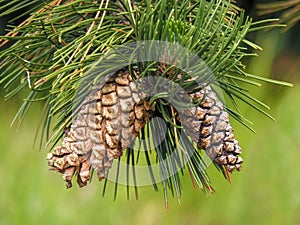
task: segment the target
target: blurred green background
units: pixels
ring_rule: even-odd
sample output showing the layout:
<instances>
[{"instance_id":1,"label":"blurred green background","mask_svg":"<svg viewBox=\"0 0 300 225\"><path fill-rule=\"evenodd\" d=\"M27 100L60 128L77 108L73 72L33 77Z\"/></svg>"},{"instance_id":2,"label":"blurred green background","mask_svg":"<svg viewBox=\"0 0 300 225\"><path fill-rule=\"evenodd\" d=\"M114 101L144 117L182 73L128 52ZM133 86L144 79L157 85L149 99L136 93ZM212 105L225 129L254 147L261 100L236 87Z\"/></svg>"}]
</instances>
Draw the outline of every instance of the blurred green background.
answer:
<instances>
[{"instance_id":1,"label":"blurred green background","mask_svg":"<svg viewBox=\"0 0 300 225\"><path fill-rule=\"evenodd\" d=\"M184 225L233 225L237 224L242 225L278 224L297 225L300 220L300 196L298 192L300 184L300 122L299 118L300 110L300 56L296 46L297 41L291 44L294 35L299 35L299 29L295 27L287 33L282 33L278 30L259 33L255 39L264 49L260 56L249 61L247 71L263 76L275 78L295 83L293 88L282 87L265 83L259 88L251 88L254 95L271 106L270 113L278 120L274 122L241 103L241 111L254 122L255 134L233 120L236 136L243 150L243 157L245 161L242 172L234 173L230 184L211 166L208 171L216 194L212 195L206 195L199 190L195 191L187 173L183 180L183 193L180 206L175 198L169 197L169 209L165 210L162 187L159 192L154 192L152 187L145 187L139 188L139 201L134 199L134 191L131 192L131 200L127 200L125 187L119 187L117 200L113 202L114 185L109 183L106 195L102 197L103 184L95 180L82 190L75 186L67 191L60 175L49 171L45 158L48 151L32 146L41 108L38 104L30 112L18 131L16 125L10 127L11 122L22 100L23 95L8 101L4 101L4 93L2 86L0 90L0 210L0 225L35 224L54 224L79 225L88 224L157 225L161 224Z\"/></svg>"}]
</instances>

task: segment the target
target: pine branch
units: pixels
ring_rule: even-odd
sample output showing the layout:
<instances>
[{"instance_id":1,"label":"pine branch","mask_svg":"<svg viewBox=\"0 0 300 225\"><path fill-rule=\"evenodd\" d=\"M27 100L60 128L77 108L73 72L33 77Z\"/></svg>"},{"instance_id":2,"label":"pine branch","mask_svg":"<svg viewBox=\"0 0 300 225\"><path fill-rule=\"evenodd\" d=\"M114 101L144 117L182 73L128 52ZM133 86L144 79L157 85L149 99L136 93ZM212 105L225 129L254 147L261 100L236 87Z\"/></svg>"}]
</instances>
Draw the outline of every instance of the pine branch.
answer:
<instances>
[{"instance_id":1,"label":"pine branch","mask_svg":"<svg viewBox=\"0 0 300 225\"><path fill-rule=\"evenodd\" d=\"M149 76L168 78L191 95L201 92L204 84L220 87L232 101L238 110L237 98L253 108L271 118L273 118L261 108L269 109L266 105L251 95L242 87L244 83L259 86L259 81L271 82L283 85L290 85L287 83L265 79L246 73L242 60L253 56L250 49L259 49L259 47L245 38L249 32L272 26L270 20L254 22L229 1L216 0L212 1L169 1L165 0L155 1L150 0L133 2L126 0L119 1L105 0L97 1L87 0L55 1L33 2L37 4L28 19L15 28L0 40L0 46L15 41L13 45L0 53L0 81L7 91L6 98L10 98L22 90L28 90L29 94L15 117L22 122L32 103L38 101L45 102L41 123L42 135L46 134L47 141L51 149L61 141L65 129L74 124L82 99L100 83L106 83L105 77L115 71L128 71L133 80ZM156 181L152 166L154 158L159 162L161 180L167 205L168 190L180 200L181 192L180 172L186 167L195 185L207 192L213 192L207 173L203 154L196 150L200 146L207 151L212 150L202 142L197 143L186 134L181 122L177 118L177 112L170 105L170 98L178 109L184 105L180 98L179 91L175 88L170 94L159 90L155 95L148 99L154 109L153 114L159 115L167 123L166 138L159 144L153 146L158 140L157 129L161 124L143 123L139 136L147 139L148 143L141 144L145 148L153 150L155 154L144 151L150 178L154 182L153 187L157 191ZM184 56L183 51L165 48L161 49L153 44L152 52L160 53L168 63L161 63L150 61L135 62L132 54L126 55L127 52L136 53L141 46L129 45L143 40L167 42L186 49L201 59L206 66L188 61L190 55ZM87 161L79 154L80 171L78 171L78 184L84 186L87 180L82 174L89 172L86 168L81 171ZM225 107L228 112L245 126L250 127L249 121L233 109ZM131 146L127 147L127 164L131 163L133 167L139 162ZM18 10L21 1L14 0L14 5L8 3L2 7L10 12ZM74 172L61 167L61 171L69 186ZM232 167L221 166L213 161L228 180ZM122 161L118 161L116 180L120 182L119 167ZM52 156L57 160L68 156L61 153ZM178 69L187 62L186 71ZM159 87L160 82L155 82L152 87ZM135 188L137 180L132 170ZM226 130L227 134L231 132L231 127ZM119 55L120 45L123 53ZM212 77L215 82L209 84ZM116 182L115 197L117 192L117 182ZM143 153L139 149L138 156ZM211 113L207 108L205 113ZM179 55L184 58L179 60Z\"/></svg>"},{"instance_id":2,"label":"pine branch","mask_svg":"<svg viewBox=\"0 0 300 225\"><path fill-rule=\"evenodd\" d=\"M257 7L259 11L259 15L269 15L271 14L280 12L281 13L280 20L281 23L286 23L287 25L286 29L288 29L297 23L300 19L300 1L298 0L291 0L287 1L281 1L277 2L267 3L258 4Z\"/></svg>"}]
</instances>

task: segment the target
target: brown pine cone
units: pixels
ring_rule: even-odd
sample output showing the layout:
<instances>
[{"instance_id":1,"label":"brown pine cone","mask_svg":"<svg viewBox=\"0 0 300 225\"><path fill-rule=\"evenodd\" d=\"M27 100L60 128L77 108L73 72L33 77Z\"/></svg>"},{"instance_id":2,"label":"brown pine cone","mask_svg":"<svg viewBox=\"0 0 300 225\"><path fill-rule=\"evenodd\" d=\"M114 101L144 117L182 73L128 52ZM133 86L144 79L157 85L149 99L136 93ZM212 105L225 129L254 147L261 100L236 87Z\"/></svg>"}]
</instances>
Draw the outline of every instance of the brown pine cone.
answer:
<instances>
[{"instance_id":1,"label":"brown pine cone","mask_svg":"<svg viewBox=\"0 0 300 225\"><path fill-rule=\"evenodd\" d=\"M242 153L241 149L238 144L238 142L234 137L233 128L230 126L228 113L224 109L222 102L218 101L216 94L212 90L210 86L206 86L200 91L196 93L190 94L190 97L199 101L199 105L190 109L179 111L180 115L180 120L183 125L188 136L190 136L193 141L197 142L197 148L205 150L206 153L216 164L224 166L226 172L233 172L235 168L238 172L241 168L241 164L244 160L238 155Z\"/></svg>"},{"instance_id":2,"label":"brown pine cone","mask_svg":"<svg viewBox=\"0 0 300 225\"><path fill-rule=\"evenodd\" d=\"M99 85L94 87L92 92L85 98L82 105L79 110L76 118L73 122L70 129L65 138L63 138L62 145L54 149L47 157L48 163L52 170L56 170L63 174L63 178L66 182L67 189L72 186L71 180L74 174L77 173L77 182L80 187L85 186L90 178L90 171L92 167L97 173L99 180L104 179L107 170L111 168L113 160L120 157L124 149L130 146L133 141L150 117L151 111L151 107L147 101L141 101L137 92L137 88L130 75L126 70L111 78L104 85Z\"/></svg>"}]
</instances>

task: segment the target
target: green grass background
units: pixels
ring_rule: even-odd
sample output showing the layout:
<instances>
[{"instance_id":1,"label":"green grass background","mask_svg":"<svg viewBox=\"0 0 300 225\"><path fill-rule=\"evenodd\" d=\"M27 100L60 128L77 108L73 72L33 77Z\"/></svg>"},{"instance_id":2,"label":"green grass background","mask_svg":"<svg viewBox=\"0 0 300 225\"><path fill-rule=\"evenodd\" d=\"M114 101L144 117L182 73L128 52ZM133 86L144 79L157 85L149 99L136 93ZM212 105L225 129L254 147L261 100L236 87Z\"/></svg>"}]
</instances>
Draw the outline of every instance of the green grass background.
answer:
<instances>
[{"instance_id":1,"label":"green grass background","mask_svg":"<svg viewBox=\"0 0 300 225\"><path fill-rule=\"evenodd\" d=\"M245 161L242 172L232 174L232 184L228 184L218 172L211 166L208 171L216 194L212 195L206 195L199 190L194 190L188 176L183 177L183 193L180 206L175 198L169 197L169 210L165 209L161 185L159 192L154 192L152 187L144 187L139 189L139 201L134 199L134 193L132 189L130 201L126 199L126 191L125 187L120 187L117 200L113 201L114 184L109 184L105 197L101 197L103 185L96 180L84 188L80 189L76 186L69 190L65 190L65 185L60 175L49 171L45 158L47 151L33 146L33 141L38 119L39 106L34 109L30 113L20 129L16 132L16 126L10 127L10 123L21 101L17 99L4 102L3 97L4 93L1 89L0 111L0 225L39 224L82 225L88 224L157 225L163 224L182 225L278 225L295 225L300 224L300 197L299 193L300 179L300 83L295 82L295 86L291 88L283 88L275 85L265 84L260 88L253 89L253 94L272 106L270 113L278 120L272 121L243 105L241 109L244 114L254 122L255 134L236 122L232 122L235 129L236 136L244 150L243 157ZM272 71L272 66L280 44L283 40L283 35L278 32L269 32L259 36L257 40L264 48L264 52L250 62L248 71L262 75L269 76ZM282 79L294 77L300 77L300 67L291 74L283 74Z\"/></svg>"}]
</instances>

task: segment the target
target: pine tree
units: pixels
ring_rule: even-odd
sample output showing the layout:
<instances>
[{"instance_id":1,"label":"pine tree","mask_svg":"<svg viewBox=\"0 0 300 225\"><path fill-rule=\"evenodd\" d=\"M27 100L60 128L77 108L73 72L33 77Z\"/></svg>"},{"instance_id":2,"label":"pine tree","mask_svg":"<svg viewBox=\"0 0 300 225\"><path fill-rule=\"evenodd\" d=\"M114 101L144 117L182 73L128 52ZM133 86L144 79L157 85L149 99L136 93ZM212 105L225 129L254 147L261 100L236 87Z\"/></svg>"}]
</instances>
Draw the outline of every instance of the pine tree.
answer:
<instances>
[{"instance_id":1,"label":"pine tree","mask_svg":"<svg viewBox=\"0 0 300 225\"><path fill-rule=\"evenodd\" d=\"M214 164L230 182L230 173L241 168L242 159L239 155L241 151L229 121L229 115L251 129L248 120L239 113L237 100L241 100L255 109L272 118L263 108L268 109L266 105L253 97L243 88L243 84L259 85L256 80L285 85L289 84L260 77L245 72L244 59L255 55L250 50L261 48L245 38L248 33L267 27L272 20L254 22L230 1L193 1L189 0L173 1L162 0L156 1L105 0L97 1L92 0L82 1L77 0L67 1L49 0L45 1L14 1L14 5L8 3L1 7L8 10L2 14L15 12L22 4L35 6L27 12L31 15L23 22L11 30L1 41L1 46L12 43L10 47L0 53L1 81L8 93L6 97L10 98L25 88L29 94L14 119L23 120L32 102L43 101L44 107L41 119L42 135L45 135L51 150L47 157L51 169L59 171L70 188L73 175L77 174L77 183L81 186L85 186L92 176L92 172L96 171L100 180L106 177L115 159L118 159L118 167L124 156L128 166L132 165L132 174L135 175L134 167L143 152L154 188L157 189L157 182L162 182L166 203L168 189L180 199L181 191L180 173L187 169L194 184L205 191L213 192L206 170L205 155L199 150L204 150ZM177 67L178 49L153 49L161 52L162 58L166 58L165 62L148 61L134 62L129 58L115 58L116 64L105 64L105 59L115 56L117 47L144 40L153 41L163 41L188 50L201 59L214 75L207 77L203 65L196 65L185 71ZM155 79L155 83L142 83L142 88L135 86L137 80L150 77L164 78L181 87L168 92L160 88L161 79ZM153 174L152 164L159 161L161 179L157 181ZM153 117L160 117L165 123L165 129L157 120L149 121ZM226 95L231 102L228 106L222 100L222 94ZM166 129L165 138L158 143L158 136ZM86 73L95 67L98 69L96 74ZM108 74L117 69L109 79L105 79ZM135 148L147 150L135 153ZM119 177L117 172L115 180L117 185ZM186 107L188 101L193 107ZM54 148L61 141L61 145Z\"/></svg>"}]
</instances>

